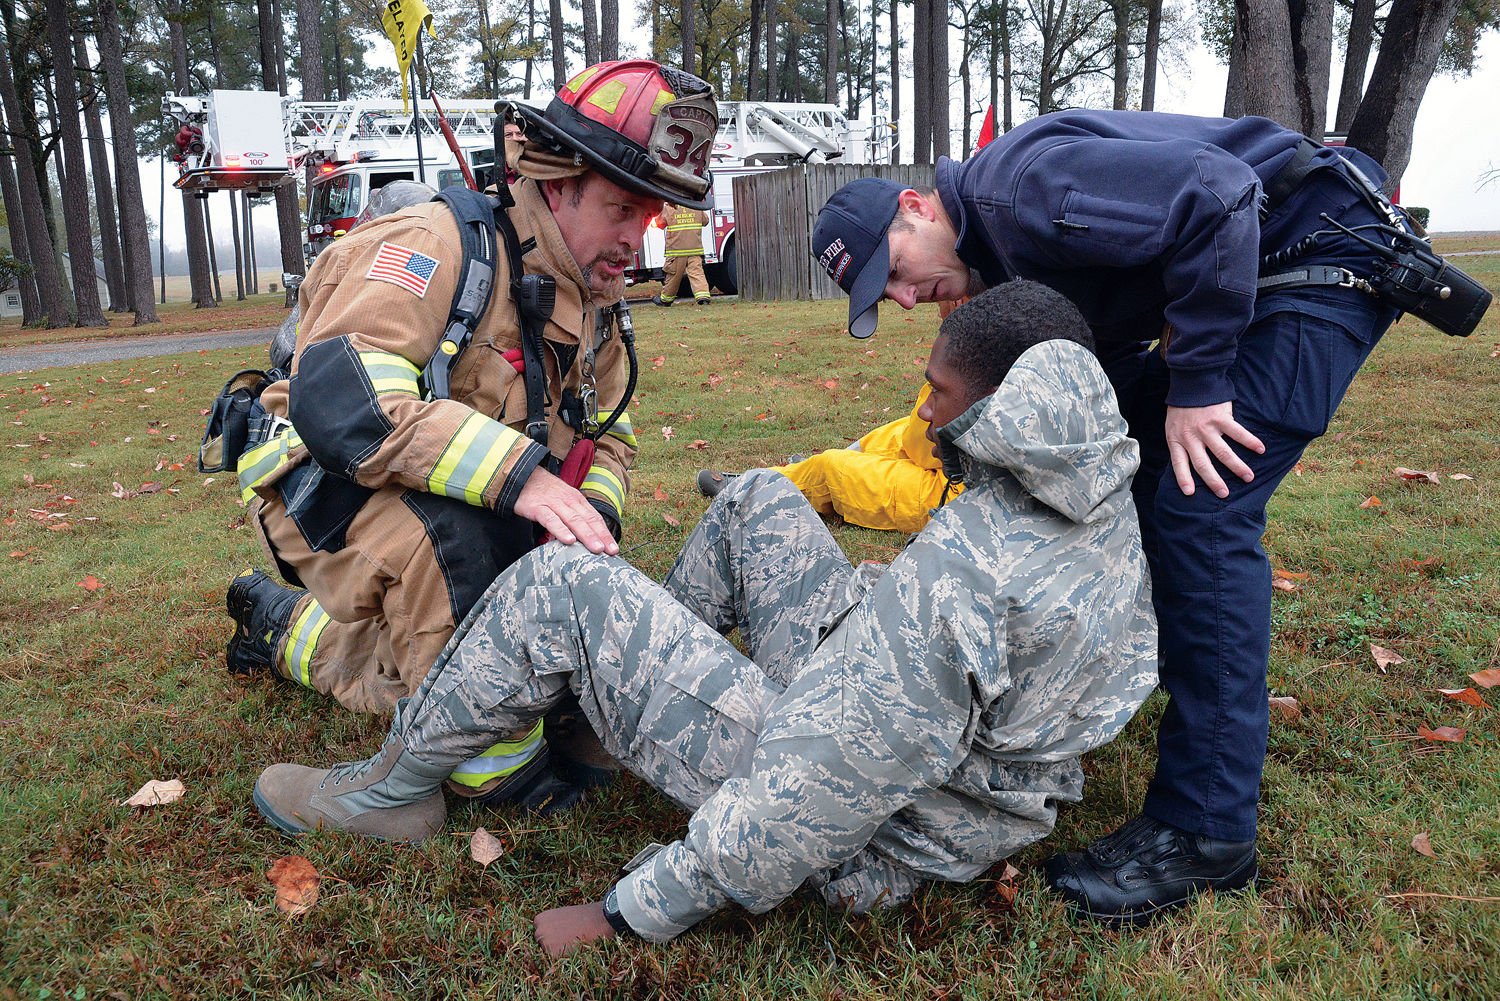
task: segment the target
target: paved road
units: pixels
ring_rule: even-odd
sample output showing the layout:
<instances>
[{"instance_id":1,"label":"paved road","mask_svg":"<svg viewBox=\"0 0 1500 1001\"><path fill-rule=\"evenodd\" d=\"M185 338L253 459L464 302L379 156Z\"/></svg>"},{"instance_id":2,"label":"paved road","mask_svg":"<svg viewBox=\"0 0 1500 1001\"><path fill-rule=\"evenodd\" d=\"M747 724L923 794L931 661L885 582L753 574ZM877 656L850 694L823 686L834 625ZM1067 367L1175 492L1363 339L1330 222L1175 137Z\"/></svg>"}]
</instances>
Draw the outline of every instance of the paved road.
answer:
<instances>
[{"instance_id":1,"label":"paved road","mask_svg":"<svg viewBox=\"0 0 1500 1001\"><path fill-rule=\"evenodd\" d=\"M0 353L0 374L97 362L115 361L209 349L260 344L268 346L277 327L267 327L254 329L182 334L164 334L44 344L8 348Z\"/></svg>"}]
</instances>

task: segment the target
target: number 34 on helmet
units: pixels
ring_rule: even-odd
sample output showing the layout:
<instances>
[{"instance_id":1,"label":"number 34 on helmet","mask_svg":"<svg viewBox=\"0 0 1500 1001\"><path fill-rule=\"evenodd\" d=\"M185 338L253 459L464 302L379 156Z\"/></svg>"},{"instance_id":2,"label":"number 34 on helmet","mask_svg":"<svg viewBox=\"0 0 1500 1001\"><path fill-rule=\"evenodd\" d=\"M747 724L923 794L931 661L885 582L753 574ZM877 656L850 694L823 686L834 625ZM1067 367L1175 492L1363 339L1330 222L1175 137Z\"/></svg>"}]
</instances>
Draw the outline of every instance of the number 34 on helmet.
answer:
<instances>
[{"instance_id":1,"label":"number 34 on helmet","mask_svg":"<svg viewBox=\"0 0 1500 1001\"><path fill-rule=\"evenodd\" d=\"M717 105L709 84L694 75L647 60L624 60L597 64L581 71L562 88L544 112L518 104L514 111L523 119L526 138L573 157L624 188L699 210L713 207L710 159L718 127Z\"/></svg>"}]
</instances>

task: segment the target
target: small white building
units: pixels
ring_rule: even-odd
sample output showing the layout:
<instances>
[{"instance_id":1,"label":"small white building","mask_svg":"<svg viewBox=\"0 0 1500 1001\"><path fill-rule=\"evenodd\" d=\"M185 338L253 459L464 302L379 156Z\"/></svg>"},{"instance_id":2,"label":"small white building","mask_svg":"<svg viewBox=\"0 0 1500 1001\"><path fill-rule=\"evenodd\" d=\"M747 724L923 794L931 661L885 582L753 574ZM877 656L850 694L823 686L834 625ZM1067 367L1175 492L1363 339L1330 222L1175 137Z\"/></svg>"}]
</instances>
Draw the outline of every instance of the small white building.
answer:
<instances>
[{"instance_id":1,"label":"small white building","mask_svg":"<svg viewBox=\"0 0 1500 1001\"><path fill-rule=\"evenodd\" d=\"M0 294L0 318L21 317L23 313L21 294L19 288L12 288ZM96 284L101 304L106 310L109 306L109 296L103 261L98 258L93 259ZM71 279L70 255L62 254L62 266L67 276Z\"/></svg>"}]
</instances>

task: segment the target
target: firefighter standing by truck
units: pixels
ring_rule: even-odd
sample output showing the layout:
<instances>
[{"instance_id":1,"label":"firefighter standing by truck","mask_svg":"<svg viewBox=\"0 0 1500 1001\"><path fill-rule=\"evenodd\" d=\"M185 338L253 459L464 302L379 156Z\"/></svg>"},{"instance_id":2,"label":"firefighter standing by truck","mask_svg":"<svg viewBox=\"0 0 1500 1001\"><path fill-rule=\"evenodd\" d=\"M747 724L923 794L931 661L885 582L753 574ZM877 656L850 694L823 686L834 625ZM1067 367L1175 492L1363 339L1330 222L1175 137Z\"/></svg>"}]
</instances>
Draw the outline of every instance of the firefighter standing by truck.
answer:
<instances>
[{"instance_id":1,"label":"firefighter standing by truck","mask_svg":"<svg viewBox=\"0 0 1500 1001\"><path fill-rule=\"evenodd\" d=\"M688 281L695 303L699 305L711 305L711 293L704 269L704 256L702 229L710 221L707 213L689 206L672 206L662 215L665 222L665 239L666 279L662 289L652 300L657 306L670 306L674 304L684 279Z\"/></svg>"},{"instance_id":2,"label":"firefighter standing by truck","mask_svg":"<svg viewBox=\"0 0 1500 1001\"><path fill-rule=\"evenodd\" d=\"M626 265L663 203L711 204L708 157L718 120L710 86L694 76L645 60L598 64L573 77L545 111L517 106L525 133L509 216L524 277L547 276L556 292L543 325L505 254L495 254L494 292L450 372L449 391L434 399L422 380L441 343L461 276L471 274L454 213L441 202L420 205L363 225L325 252L301 288L302 323L290 378L267 387L260 402L277 421L277 434L244 454L239 468L252 522L273 565L307 591L283 587L251 570L232 581L226 603L238 627L226 653L230 672L274 674L332 696L355 711L390 712L417 688L460 621L498 573L532 548L544 533L599 553L615 553L636 443L625 409L631 380L623 338L614 323ZM454 774L455 790L486 801L558 807L578 797L552 775L540 726L510 735ZM578 488L555 475L577 442L607 425ZM527 321L540 330L535 353L522 342Z\"/></svg>"}]
</instances>

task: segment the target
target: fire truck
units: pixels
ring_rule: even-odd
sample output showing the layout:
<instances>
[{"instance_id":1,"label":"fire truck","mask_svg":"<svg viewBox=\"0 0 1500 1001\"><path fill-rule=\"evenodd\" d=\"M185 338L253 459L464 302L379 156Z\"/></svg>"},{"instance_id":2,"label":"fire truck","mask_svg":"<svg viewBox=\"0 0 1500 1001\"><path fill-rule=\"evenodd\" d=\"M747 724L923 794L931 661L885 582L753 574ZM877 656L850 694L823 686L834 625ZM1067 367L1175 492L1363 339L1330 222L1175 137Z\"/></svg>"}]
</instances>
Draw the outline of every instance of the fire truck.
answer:
<instances>
[{"instance_id":1,"label":"fire truck","mask_svg":"<svg viewBox=\"0 0 1500 1001\"><path fill-rule=\"evenodd\" d=\"M178 121L179 177L175 185L203 197L214 191L253 187L263 193L292 180L299 168L309 168L305 251L310 259L350 229L372 193L393 180L422 179L440 189L464 182L461 169L443 136L431 102L418 102L416 116L398 100L370 99L305 103L265 92L213 91L206 99L167 95L162 110ZM728 101L719 103L720 126L712 154L715 206L703 235L708 279L726 293L737 292L733 179L800 163L888 161L895 130L881 121L851 121L833 104ZM495 101L471 100L445 103L443 110L461 153L482 188L493 181ZM653 226L626 280L661 279L664 262L664 231Z\"/></svg>"}]
</instances>

